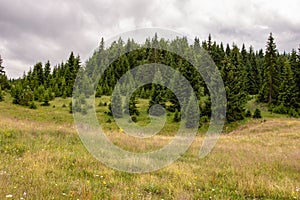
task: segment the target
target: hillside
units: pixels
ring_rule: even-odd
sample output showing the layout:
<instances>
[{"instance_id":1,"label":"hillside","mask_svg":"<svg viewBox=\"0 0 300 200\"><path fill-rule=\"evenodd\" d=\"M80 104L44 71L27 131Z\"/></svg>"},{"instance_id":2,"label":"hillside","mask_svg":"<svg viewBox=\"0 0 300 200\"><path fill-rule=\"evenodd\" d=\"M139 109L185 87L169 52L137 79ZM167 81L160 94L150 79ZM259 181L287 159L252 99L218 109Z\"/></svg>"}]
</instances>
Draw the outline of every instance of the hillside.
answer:
<instances>
[{"instance_id":1,"label":"hillside","mask_svg":"<svg viewBox=\"0 0 300 200\"><path fill-rule=\"evenodd\" d=\"M217 144L210 155L203 159L198 158L199 149L203 140L203 135L199 134L187 153L173 164L156 172L141 174L131 174L115 171L105 166L90 155L82 144L72 124L72 116L68 111L68 107L63 108L63 104L68 105L70 99L56 99L51 103L51 107L39 107L36 111L25 107L11 104L11 99L8 95L5 101L0 103L0 189L0 198L4 199L12 194L13 199L145 199L287 199L300 199L300 175L300 120L278 116L270 118L270 114L263 113L264 119L253 120L249 119L232 132L222 135ZM155 144L144 145L135 139L124 139L124 134L119 131L113 129L108 134L111 139L132 150L143 150L164 145L172 136L159 136Z\"/></svg>"}]
</instances>

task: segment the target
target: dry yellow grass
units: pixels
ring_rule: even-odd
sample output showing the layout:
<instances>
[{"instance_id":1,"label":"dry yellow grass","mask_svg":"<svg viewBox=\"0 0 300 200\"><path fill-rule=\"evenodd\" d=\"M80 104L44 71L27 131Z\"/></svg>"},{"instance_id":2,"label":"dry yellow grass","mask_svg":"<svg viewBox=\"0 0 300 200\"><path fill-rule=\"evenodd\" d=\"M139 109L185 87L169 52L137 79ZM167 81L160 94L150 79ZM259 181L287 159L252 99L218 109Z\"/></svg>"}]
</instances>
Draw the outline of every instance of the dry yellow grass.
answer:
<instances>
[{"instance_id":1,"label":"dry yellow grass","mask_svg":"<svg viewBox=\"0 0 300 200\"><path fill-rule=\"evenodd\" d=\"M0 159L0 199L5 199L7 195L12 195L14 199L155 199L300 199L300 119L283 118L252 121L240 127L231 133L221 136L217 144L211 153L202 160L197 157L204 137L199 135L185 154L173 164L156 172L141 174L131 174L115 171L105 166L89 154L81 142L72 124L68 123L55 123L50 121L38 121L31 119L18 119L12 116L0 115L1 154ZM108 133L109 138L122 147L136 151L145 151L161 147L170 141L171 137L165 136L156 136L155 140L148 140L142 143L137 139L127 136L123 133L115 132Z\"/></svg>"}]
</instances>

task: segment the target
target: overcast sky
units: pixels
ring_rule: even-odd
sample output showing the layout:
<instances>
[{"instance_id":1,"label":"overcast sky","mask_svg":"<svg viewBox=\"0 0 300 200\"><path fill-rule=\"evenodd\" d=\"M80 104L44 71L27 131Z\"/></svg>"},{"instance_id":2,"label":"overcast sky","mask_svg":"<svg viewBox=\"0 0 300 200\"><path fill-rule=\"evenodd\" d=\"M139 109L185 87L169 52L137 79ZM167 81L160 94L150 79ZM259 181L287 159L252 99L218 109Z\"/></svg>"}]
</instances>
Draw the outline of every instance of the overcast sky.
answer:
<instances>
[{"instance_id":1,"label":"overcast sky","mask_svg":"<svg viewBox=\"0 0 300 200\"><path fill-rule=\"evenodd\" d=\"M9 77L16 77L20 76L38 61L45 62L50 59L52 66L68 58L71 51L85 59L97 46L101 37L108 38L119 33L139 27L158 27L171 29L185 33L192 37L197 36L202 40L207 38L210 32L214 40L230 43L253 45L255 49L264 48L269 33L273 32L279 51L291 51L292 48L297 49L300 43L300 0L271 1L267 0L212 0L208 1L196 0L123 0L116 1L110 0L84 0L80 1L70 0L50 0L46 1L34 0L0 0L0 54L4 60L5 69Z\"/></svg>"}]
</instances>

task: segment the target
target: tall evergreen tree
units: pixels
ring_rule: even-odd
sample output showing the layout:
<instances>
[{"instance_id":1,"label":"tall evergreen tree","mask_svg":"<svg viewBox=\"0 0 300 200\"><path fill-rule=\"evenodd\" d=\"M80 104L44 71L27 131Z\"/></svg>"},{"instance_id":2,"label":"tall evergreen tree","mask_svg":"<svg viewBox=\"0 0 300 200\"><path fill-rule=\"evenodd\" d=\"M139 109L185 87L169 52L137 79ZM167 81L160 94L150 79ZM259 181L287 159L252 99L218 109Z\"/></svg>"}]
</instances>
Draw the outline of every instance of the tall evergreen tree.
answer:
<instances>
[{"instance_id":1,"label":"tall evergreen tree","mask_svg":"<svg viewBox=\"0 0 300 200\"><path fill-rule=\"evenodd\" d=\"M8 83L6 74L4 68L3 64L3 60L0 54L0 87L3 89L9 88L9 84Z\"/></svg>"},{"instance_id":2,"label":"tall evergreen tree","mask_svg":"<svg viewBox=\"0 0 300 200\"><path fill-rule=\"evenodd\" d=\"M153 84L152 91L149 103L149 109L154 105L159 105L165 107L166 100L165 95L165 91L163 86L163 82L160 70L158 70L155 75L154 80L157 84ZM160 116L165 113L159 107L155 107L151 109L154 109L152 113L155 116Z\"/></svg>"},{"instance_id":3,"label":"tall evergreen tree","mask_svg":"<svg viewBox=\"0 0 300 200\"><path fill-rule=\"evenodd\" d=\"M230 57L229 59L227 55L226 55L224 60L223 63L223 67L221 72L225 87L227 99L227 106L226 117L228 122L232 122L238 120L242 120L244 117L244 108L246 101L245 87L242 69L241 64L241 57L238 49L235 45L231 52Z\"/></svg>"},{"instance_id":4,"label":"tall evergreen tree","mask_svg":"<svg viewBox=\"0 0 300 200\"><path fill-rule=\"evenodd\" d=\"M289 109L290 108L298 108L299 104L298 100L297 102L298 94L299 91L298 91L294 76L293 72L292 72L290 63L288 60L284 63L283 74L283 79L282 79L279 91L279 95L278 100L279 98L279 104L281 104L285 107Z\"/></svg>"},{"instance_id":5,"label":"tall evergreen tree","mask_svg":"<svg viewBox=\"0 0 300 200\"><path fill-rule=\"evenodd\" d=\"M114 95L112 95L111 100L111 107L110 105L111 111L114 117L118 118L122 118L123 114L122 100L119 88L118 87L116 88L115 89Z\"/></svg>"},{"instance_id":6,"label":"tall evergreen tree","mask_svg":"<svg viewBox=\"0 0 300 200\"><path fill-rule=\"evenodd\" d=\"M279 78L278 53L277 55L276 45L273 37L271 32L270 35L268 39L266 52L265 54L264 69L264 73L263 84L259 94L259 101L268 103L269 105L274 104L272 105L276 104L276 100L278 96L279 86L280 81Z\"/></svg>"},{"instance_id":7,"label":"tall evergreen tree","mask_svg":"<svg viewBox=\"0 0 300 200\"><path fill-rule=\"evenodd\" d=\"M185 124L186 128L197 128L199 124L199 117L200 117L196 111L195 105L198 105L198 103L197 103L195 98L192 95L189 100L188 105L186 111L186 122Z\"/></svg>"}]
</instances>

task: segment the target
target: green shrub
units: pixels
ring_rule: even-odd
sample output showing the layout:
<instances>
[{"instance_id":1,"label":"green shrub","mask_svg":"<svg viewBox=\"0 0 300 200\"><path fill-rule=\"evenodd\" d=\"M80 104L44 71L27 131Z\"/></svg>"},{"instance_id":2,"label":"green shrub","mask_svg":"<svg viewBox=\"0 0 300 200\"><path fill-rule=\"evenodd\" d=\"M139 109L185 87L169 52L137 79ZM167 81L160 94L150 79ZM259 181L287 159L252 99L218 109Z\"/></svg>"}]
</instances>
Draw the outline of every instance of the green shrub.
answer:
<instances>
[{"instance_id":1,"label":"green shrub","mask_svg":"<svg viewBox=\"0 0 300 200\"><path fill-rule=\"evenodd\" d=\"M138 120L136 115L133 115L131 118L133 122L137 122Z\"/></svg>"},{"instance_id":2,"label":"green shrub","mask_svg":"<svg viewBox=\"0 0 300 200\"><path fill-rule=\"evenodd\" d=\"M32 109L37 109L37 107L35 103L33 102L32 101L29 105L29 108Z\"/></svg>"},{"instance_id":3,"label":"green shrub","mask_svg":"<svg viewBox=\"0 0 300 200\"><path fill-rule=\"evenodd\" d=\"M277 106L272 109L272 112L280 114L287 114L288 113L288 109L282 104L281 104Z\"/></svg>"},{"instance_id":4,"label":"green shrub","mask_svg":"<svg viewBox=\"0 0 300 200\"><path fill-rule=\"evenodd\" d=\"M245 115L247 117L252 117L252 114L250 110L248 110Z\"/></svg>"},{"instance_id":5,"label":"green shrub","mask_svg":"<svg viewBox=\"0 0 300 200\"><path fill-rule=\"evenodd\" d=\"M258 119L258 118L262 118L262 117L260 109L257 108L254 113L253 116L253 118Z\"/></svg>"}]
</instances>

